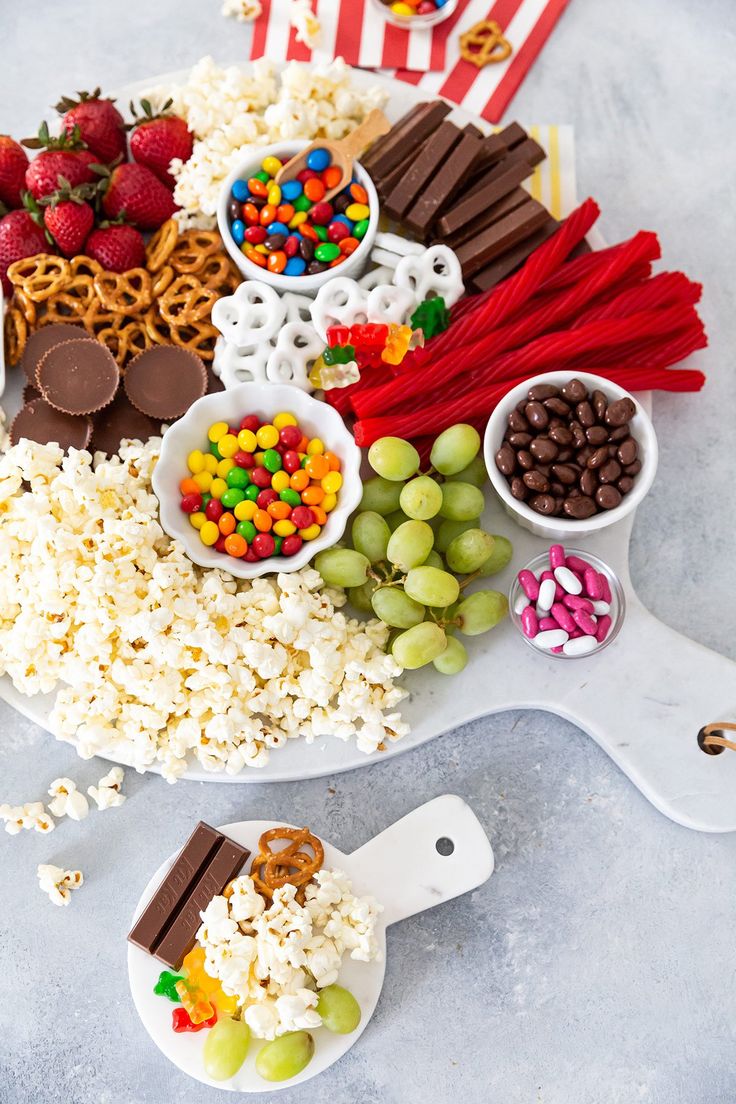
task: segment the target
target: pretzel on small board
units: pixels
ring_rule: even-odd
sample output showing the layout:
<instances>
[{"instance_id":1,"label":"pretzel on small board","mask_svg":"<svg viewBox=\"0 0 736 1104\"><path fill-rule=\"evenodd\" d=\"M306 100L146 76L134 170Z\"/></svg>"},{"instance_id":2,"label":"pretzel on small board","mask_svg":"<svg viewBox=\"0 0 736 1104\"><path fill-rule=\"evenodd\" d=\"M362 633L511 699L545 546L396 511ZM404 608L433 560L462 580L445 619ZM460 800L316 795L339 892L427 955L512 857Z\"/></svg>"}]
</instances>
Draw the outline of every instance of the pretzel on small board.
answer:
<instances>
[{"instance_id":1,"label":"pretzel on small board","mask_svg":"<svg viewBox=\"0 0 736 1104\"><path fill-rule=\"evenodd\" d=\"M259 841L259 850L251 865L251 876L258 891L268 900L272 900L275 890L289 883L297 887L296 898L300 904L304 903L306 886L322 866L324 859L324 850L321 841L306 828L301 829L283 827L270 829L263 833ZM271 844L279 841L287 841L283 848L271 850ZM303 849L310 848L311 853Z\"/></svg>"}]
</instances>

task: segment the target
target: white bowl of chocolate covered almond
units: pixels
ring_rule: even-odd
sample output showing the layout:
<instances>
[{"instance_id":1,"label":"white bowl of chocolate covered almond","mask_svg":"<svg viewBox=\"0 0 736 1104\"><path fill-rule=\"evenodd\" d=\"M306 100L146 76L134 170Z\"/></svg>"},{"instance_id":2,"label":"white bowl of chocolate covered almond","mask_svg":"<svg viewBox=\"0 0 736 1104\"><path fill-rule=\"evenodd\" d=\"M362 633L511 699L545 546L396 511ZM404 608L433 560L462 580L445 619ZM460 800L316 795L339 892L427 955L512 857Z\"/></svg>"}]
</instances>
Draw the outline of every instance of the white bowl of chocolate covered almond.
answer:
<instances>
[{"instance_id":1,"label":"white bowl of chocolate covered almond","mask_svg":"<svg viewBox=\"0 0 736 1104\"><path fill-rule=\"evenodd\" d=\"M633 512L652 486L658 464L658 445L651 420L635 397L618 385L596 375L557 370L531 378L511 390L492 412L485 434L484 455L491 482L509 515L537 535L562 541L589 535L620 521Z\"/></svg>"}]
</instances>

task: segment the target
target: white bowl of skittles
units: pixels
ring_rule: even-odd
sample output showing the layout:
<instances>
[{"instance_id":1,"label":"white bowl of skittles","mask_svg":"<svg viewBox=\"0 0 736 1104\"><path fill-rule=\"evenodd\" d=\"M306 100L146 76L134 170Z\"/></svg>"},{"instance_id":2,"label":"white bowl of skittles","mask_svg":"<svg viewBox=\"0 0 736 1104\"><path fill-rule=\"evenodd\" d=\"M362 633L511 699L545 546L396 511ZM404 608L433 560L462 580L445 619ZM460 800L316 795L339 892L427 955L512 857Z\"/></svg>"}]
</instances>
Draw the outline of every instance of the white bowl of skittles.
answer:
<instances>
[{"instance_id":1,"label":"white bowl of skittles","mask_svg":"<svg viewBox=\"0 0 736 1104\"><path fill-rule=\"evenodd\" d=\"M273 179L280 167L311 143L304 141L290 141L254 149L233 170L223 184L218 201L218 226L227 251L245 278L263 281L278 290L313 295L336 274L357 279L365 271L374 243L379 221L379 200L371 178L358 161L354 161L353 182L327 204L322 198L331 168L326 150L312 150L304 178L284 183L280 189Z\"/></svg>"},{"instance_id":2,"label":"white bowl of skittles","mask_svg":"<svg viewBox=\"0 0 736 1104\"><path fill-rule=\"evenodd\" d=\"M166 432L152 482L159 503L161 528L182 544L190 560L204 568L220 568L239 578L254 578L270 573L296 571L306 566L318 552L337 544L362 496L360 473L361 452L337 411L291 385L245 383L236 388L204 396Z\"/></svg>"}]
</instances>

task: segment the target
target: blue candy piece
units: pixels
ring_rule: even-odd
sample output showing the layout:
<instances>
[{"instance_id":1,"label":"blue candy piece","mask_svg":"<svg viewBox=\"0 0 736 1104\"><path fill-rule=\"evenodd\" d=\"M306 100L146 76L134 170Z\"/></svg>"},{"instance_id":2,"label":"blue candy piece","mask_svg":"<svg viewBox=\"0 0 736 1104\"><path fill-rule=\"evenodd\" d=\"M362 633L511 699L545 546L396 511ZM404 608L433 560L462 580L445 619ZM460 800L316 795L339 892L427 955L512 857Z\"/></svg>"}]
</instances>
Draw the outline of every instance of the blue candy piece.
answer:
<instances>
[{"instance_id":1,"label":"blue candy piece","mask_svg":"<svg viewBox=\"0 0 736 1104\"><path fill-rule=\"evenodd\" d=\"M328 168L331 163L331 156L328 150L322 148L318 148L311 151L307 158L307 168L316 172L321 172Z\"/></svg>"},{"instance_id":2,"label":"blue candy piece","mask_svg":"<svg viewBox=\"0 0 736 1104\"><path fill-rule=\"evenodd\" d=\"M238 219L233 221L230 228L232 236L237 245L242 245L244 240L245 230L245 223L241 220Z\"/></svg>"},{"instance_id":3,"label":"blue candy piece","mask_svg":"<svg viewBox=\"0 0 736 1104\"><path fill-rule=\"evenodd\" d=\"M288 260L283 272L283 275L290 276L302 276L306 269L306 262L300 257L293 257Z\"/></svg>"},{"instance_id":4,"label":"blue candy piece","mask_svg":"<svg viewBox=\"0 0 736 1104\"><path fill-rule=\"evenodd\" d=\"M437 8L441 8L445 6L449 1L450 0L435 0L435 3Z\"/></svg>"},{"instance_id":5,"label":"blue candy piece","mask_svg":"<svg viewBox=\"0 0 736 1104\"><path fill-rule=\"evenodd\" d=\"M355 223L346 216L345 214L335 215L331 221L336 222L340 222L344 224L352 234L352 231Z\"/></svg>"},{"instance_id":6,"label":"blue candy piece","mask_svg":"<svg viewBox=\"0 0 736 1104\"><path fill-rule=\"evenodd\" d=\"M290 231L285 223L277 221L275 221L267 226L267 233L270 235L279 234L288 236Z\"/></svg>"},{"instance_id":7,"label":"blue candy piece","mask_svg":"<svg viewBox=\"0 0 736 1104\"><path fill-rule=\"evenodd\" d=\"M303 184L297 180L290 180L281 185L281 189L282 199L291 203L301 195L303 191Z\"/></svg>"},{"instance_id":8,"label":"blue candy piece","mask_svg":"<svg viewBox=\"0 0 736 1104\"><path fill-rule=\"evenodd\" d=\"M250 191L246 180L236 180L233 185L231 191L232 197L239 202L245 202L250 196Z\"/></svg>"}]
</instances>

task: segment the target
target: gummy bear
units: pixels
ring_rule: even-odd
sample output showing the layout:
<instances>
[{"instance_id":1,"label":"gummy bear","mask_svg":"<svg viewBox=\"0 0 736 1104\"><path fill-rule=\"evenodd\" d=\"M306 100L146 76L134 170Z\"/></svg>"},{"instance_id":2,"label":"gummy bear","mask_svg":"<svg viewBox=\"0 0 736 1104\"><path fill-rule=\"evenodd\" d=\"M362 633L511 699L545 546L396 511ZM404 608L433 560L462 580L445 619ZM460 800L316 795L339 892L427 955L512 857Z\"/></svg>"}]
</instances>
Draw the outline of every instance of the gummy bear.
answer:
<instances>
[{"instance_id":1,"label":"gummy bear","mask_svg":"<svg viewBox=\"0 0 736 1104\"><path fill-rule=\"evenodd\" d=\"M180 998L175 987L177 983L184 980L182 975L173 973L165 970L161 972L158 980L153 990L155 994L165 997L175 1003L180 1003Z\"/></svg>"},{"instance_id":2,"label":"gummy bear","mask_svg":"<svg viewBox=\"0 0 736 1104\"><path fill-rule=\"evenodd\" d=\"M325 365L347 364L355 360L355 347L349 344L344 345L337 345L326 348L322 355Z\"/></svg>"},{"instance_id":3,"label":"gummy bear","mask_svg":"<svg viewBox=\"0 0 736 1104\"><path fill-rule=\"evenodd\" d=\"M354 360L345 363L339 362L330 364L324 355L316 359L309 375L309 381L316 388L326 390L345 387L360 380L360 371L357 364Z\"/></svg>"},{"instance_id":4,"label":"gummy bear","mask_svg":"<svg viewBox=\"0 0 736 1104\"><path fill-rule=\"evenodd\" d=\"M374 323L354 324L350 329L350 342L357 350L383 349L389 336L390 327L384 324Z\"/></svg>"},{"instance_id":5,"label":"gummy bear","mask_svg":"<svg viewBox=\"0 0 736 1104\"><path fill-rule=\"evenodd\" d=\"M201 1030L206 1027L213 1027L217 1020L217 1014L215 1011L209 1019L201 1021L197 1023L193 1022L185 1008L181 1006L172 1010L172 1027L174 1031L178 1033L185 1032L196 1032Z\"/></svg>"},{"instance_id":6,"label":"gummy bear","mask_svg":"<svg viewBox=\"0 0 736 1104\"><path fill-rule=\"evenodd\" d=\"M337 346L345 345L349 342L350 330L349 326L338 325L327 328L327 341L330 348Z\"/></svg>"},{"instance_id":7,"label":"gummy bear","mask_svg":"<svg viewBox=\"0 0 736 1104\"><path fill-rule=\"evenodd\" d=\"M391 324L389 328L389 334L382 355L382 360L386 363L393 365L401 364L412 343L413 332L410 327Z\"/></svg>"},{"instance_id":8,"label":"gummy bear","mask_svg":"<svg viewBox=\"0 0 736 1104\"><path fill-rule=\"evenodd\" d=\"M182 966L187 974L187 983L191 986L200 990L211 1003L222 1013L226 1015L233 1015L237 1012L238 1006L237 998L226 994L222 988L219 980L211 977L205 969L205 952L201 946L196 945L185 957Z\"/></svg>"},{"instance_id":9,"label":"gummy bear","mask_svg":"<svg viewBox=\"0 0 736 1104\"><path fill-rule=\"evenodd\" d=\"M428 340L447 329L450 324L450 313L446 306L444 299L440 295L421 302L411 317L411 324L413 328L423 330L424 338Z\"/></svg>"},{"instance_id":10,"label":"gummy bear","mask_svg":"<svg viewBox=\"0 0 736 1104\"><path fill-rule=\"evenodd\" d=\"M193 1024L199 1024L212 1017L215 1011L206 994L200 989L192 985L187 981L182 980L177 982L175 987L182 1004L188 1013Z\"/></svg>"}]
</instances>

